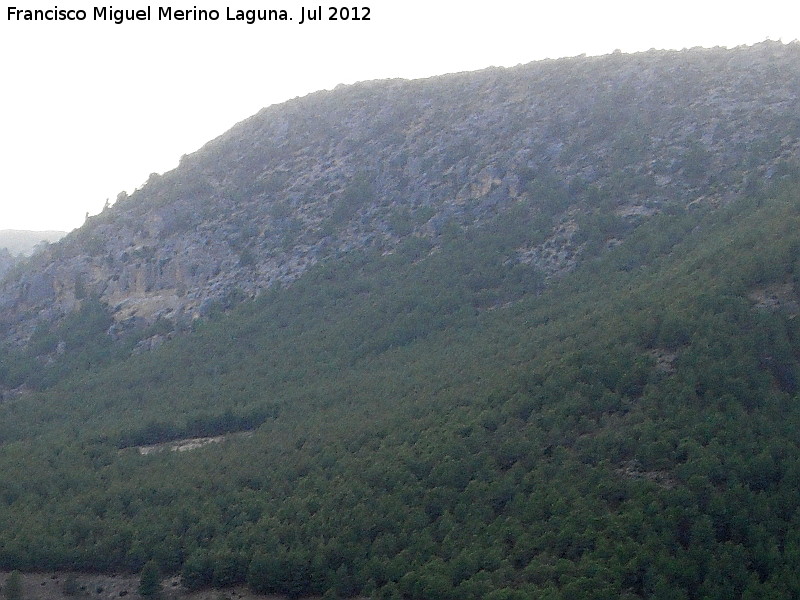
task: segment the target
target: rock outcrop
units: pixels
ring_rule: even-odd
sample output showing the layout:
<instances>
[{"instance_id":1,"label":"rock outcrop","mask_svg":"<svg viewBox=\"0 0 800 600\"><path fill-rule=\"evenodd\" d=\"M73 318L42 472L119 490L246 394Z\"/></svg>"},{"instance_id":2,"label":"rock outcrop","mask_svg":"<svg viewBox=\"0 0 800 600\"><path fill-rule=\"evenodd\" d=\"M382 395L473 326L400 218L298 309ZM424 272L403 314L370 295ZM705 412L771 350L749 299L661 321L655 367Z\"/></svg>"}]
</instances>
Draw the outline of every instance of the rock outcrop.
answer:
<instances>
[{"instance_id":1,"label":"rock outcrop","mask_svg":"<svg viewBox=\"0 0 800 600\"><path fill-rule=\"evenodd\" d=\"M669 206L719 205L781 176L783 170L800 161L800 44L765 43L750 47L549 60L509 69L492 69L415 81L393 80L368 82L313 94L265 109L181 161L178 169L154 176L130 197L125 195L73 233L37 254L0 285L0 320L7 339L23 344L40 322L55 322L76 309L85 297L99 297L116 319L110 333L118 335L159 320L176 325L206 315L215 306L227 306L275 285L288 285L315 263L368 247L388 252L410 235L431 238L482 224L523 203L552 220L552 235L519 250L520 260L538 265L549 278L578 265L586 244L579 230L582 216L609 215L622 222L645 219ZM609 229L607 245L622 243L621 237Z\"/></svg>"}]
</instances>

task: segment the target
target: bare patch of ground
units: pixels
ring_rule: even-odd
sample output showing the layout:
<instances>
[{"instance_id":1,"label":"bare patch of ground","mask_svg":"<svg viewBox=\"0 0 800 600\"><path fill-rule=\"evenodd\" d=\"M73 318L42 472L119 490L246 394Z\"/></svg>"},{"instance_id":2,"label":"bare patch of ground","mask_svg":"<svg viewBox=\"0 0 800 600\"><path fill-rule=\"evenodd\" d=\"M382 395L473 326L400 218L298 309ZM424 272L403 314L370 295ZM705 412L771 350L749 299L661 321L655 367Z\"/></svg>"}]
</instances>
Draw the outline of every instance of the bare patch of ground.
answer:
<instances>
[{"instance_id":1,"label":"bare patch of ground","mask_svg":"<svg viewBox=\"0 0 800 600\"><path fill-rule=\"evenodd\" d=\"M53 573L22 573L21 578L21 600L116 600L120 598L127 600L142 600L137 591L140 578L136 575L93 575L65 572ZM4 584L9 574L8 572L0 572L0 580Z\"/></svg>"},{"instance_id":2,"label":"bare patch of ground","mask_svg":"<svg viewBox=\"0 0 800 600\"><path fill-rule=\"evenodd\" d=\"M70 572L50 572L46 573L21 573L22 600L145 600L138 592L139 575L105 575ZM156 598L151 598L147 600L287 600L288 596L254 594L245 585L222 589L210 588L189 593L180 583L180 577L174 576L163 580L161 594ZM4 587L9 572L2 571L0 575L0 584ZM320 597L309 597L309 600L318 600Z\"/></svg>"},{"instance_id":3,"label":"bare patch of ground","mask_svg":"<svg viewBox=\"0 0 800 600\"><path fill-rule=\"evenodd\" d=\"M547 279L561 276L575 268L578 263L578 257L583 246L575 243L573 239L578 230L578 224L574 217L570 217L557 224L553 229L551 236L539 245L522 247L517 249L518 260L524 264L532 264L544 272Z\"/></svg>"},{"instance_id":4,"label":"bare patch of ground","mask_svg":"<svg viewBox=\"0 0 800 600\"><path fill-rule=\"evenodd\" d=\"M247 437L252 435L251 431L208 437L203 437L189 438L145 446L138 446L137 449L141 455L146 455L157 452L168 451L184 452L201 448L210 444L214 444L223 442L234 437Z\"/></svg>"},{"instance_id":5,"label":"bare patch of ground","mask_svg":"<svg viewBox=\"0 0 800 600\"><path fill-rule=\"evenodd\" d=\"M677 360L678 354L662 348L655 348L648 353L655 361L655 367L656 371L666 374L672 374L676 372L675 361Z\"/></svg>"},{"instance_id":6,"label":"bare patch of ground","mask_svg":"<svg viewBox=\"0 0 800 600\"><path fill-rule=\"evenodd\" d=\"M620 207L613 212L619 216L624 218L635 217L647 217L655 215L659 212L657 208L643 204L630 203Z\"/></svg>"},{"instance_id":7,"label":"bare patch of ground","mask_svg":"<svg viewBox=\"0 0 800 600\"><path fill-rule=\"evenodd\" d=\"M787 313L791 317L797 316L800 312L800 305L792 283L783 283L781 284L775 284L762 288L758 288L753 290L748 294L748 298L753 302L756 309L772 311L779 311Z\"/></svg>"},{"instance_id":8,"label":"bare patch of ground","mask_svg":"<svg viewBox=\"0 0 800 600\"><path fill-rule=\"evenodd\" d=\"M669 472L661 470L655 470L649 471L644 469L642 465L636 460L630 460L624 464L621 468L617 469L617 473L626 478L631 479L645 479L653 482L665 489L671 489L677 486L679 482Z\"/></svg>"}]
</instances>

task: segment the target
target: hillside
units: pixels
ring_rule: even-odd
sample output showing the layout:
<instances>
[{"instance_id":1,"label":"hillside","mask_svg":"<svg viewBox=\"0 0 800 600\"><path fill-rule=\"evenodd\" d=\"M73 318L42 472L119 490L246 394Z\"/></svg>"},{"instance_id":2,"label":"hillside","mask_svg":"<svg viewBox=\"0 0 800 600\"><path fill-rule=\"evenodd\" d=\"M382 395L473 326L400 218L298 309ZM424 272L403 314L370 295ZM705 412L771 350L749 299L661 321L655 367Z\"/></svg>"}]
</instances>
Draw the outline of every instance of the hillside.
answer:
<instances>
[{"instance_id":1,"label":"hillside","mask_svg":"<svg viewBox=\"0 0 800 600\"><path fill-rule=\"evenodd\" d=\"M267 108L183 160L177 170L154 176L138 192L119 200L0 287L0 321L9 339L25 343L40 322L56 323L75 311L84 297L95 296L112 312L115 336L133 335L157 321L173 330L276 285L288 285L317 263L370 248L388 253L409 236L436 242L445 233L483 225L519 206L535 206L543 225L519 247L518 260L533 263L546 278L564 273L609 242L621 241L630 225L672 206L726 203L746 190L755 191L800 154L800 45L768 42L752 47L561 59L415 81L377 81L342 87Z\"/></svg>"},{"instance_id":2,"label":"hillside","mask_svg":"<svg viewBox=\"0 0 800 600\"><path fill-rule=\"evenodd\" d=\"M374 82L322 93L265 110L100 214L3 281L7 345L0 357L0 569L138 573L150 560L191 590L247 584L252 593L304 596L471 600L621 598L794 598L800 596L797 493L800 489L800 134L798 46L767 43L755 47L569 59L415 82Z\"/></svg>"}]
</instances>

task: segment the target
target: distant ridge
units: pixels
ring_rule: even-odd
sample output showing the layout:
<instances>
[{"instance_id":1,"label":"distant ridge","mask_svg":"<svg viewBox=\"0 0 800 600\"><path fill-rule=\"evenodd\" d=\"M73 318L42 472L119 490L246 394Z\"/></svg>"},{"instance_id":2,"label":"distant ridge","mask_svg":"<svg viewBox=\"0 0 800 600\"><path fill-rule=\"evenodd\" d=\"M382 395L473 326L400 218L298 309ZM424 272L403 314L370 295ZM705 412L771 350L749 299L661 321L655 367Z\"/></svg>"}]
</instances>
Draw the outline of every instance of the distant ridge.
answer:
<instances>
[{"instance_id":1,"label":"distant ridge","mask_svg":"<svg viewBox=\"0 0 800 600\"><path fill-rule=\"evenodd\" d=\"M0 230L0 248L5 248L12 254L17 255L21 254L26 256L31 254L37 245L44 241L51 243L55 242L61 239L68 232L51 230L41 231L18 230L12 229Z\"/></svg>"}]
</instances>

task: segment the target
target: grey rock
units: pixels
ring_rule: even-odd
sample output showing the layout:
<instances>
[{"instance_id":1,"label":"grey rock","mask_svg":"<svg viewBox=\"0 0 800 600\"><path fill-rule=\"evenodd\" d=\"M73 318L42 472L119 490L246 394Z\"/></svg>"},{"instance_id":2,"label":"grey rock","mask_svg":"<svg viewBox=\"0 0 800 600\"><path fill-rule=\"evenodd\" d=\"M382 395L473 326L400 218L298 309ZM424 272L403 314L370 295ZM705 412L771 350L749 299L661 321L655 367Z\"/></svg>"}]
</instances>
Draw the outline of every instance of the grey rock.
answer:
<instances>
[{"instance_id":1,"label":"grey rock","mask_svg":"<svg viewBox=\"0 0 800 600\"><path fill-rule=\"evenodd\" d=\"M548 60L508 69L491 69L414 81L388 80L345 86L266 108L184 159L174 171L152 176L141 189L87 220L83 226L15 267L0 284L0 327L12 342L24 343L39 322L56 322L76 308L83 296L96 295L110 307L116 322L110 333L116 336L166 318L170 320L204 318L232 297L249 298L276 284L288 285L320 262L371 246L390 253L406 236L425 236L436 246L439 236L456 228L480 227L519 205L536 212L555 202L554 229L544 242L518 249L518 259L538 266L548 278L569 271L582 261L582 247L574 235L574 216L592 212L592 194L573 191L589 186L612 197L610 211L645 220L669 204L722 206L751 186L777 176L784 161L800 161L800 44L764 43L751 47ZM400 234L390 225L405 214L409 224ZM558 188L563 197L549 198L541 192Z\"/></svg>"}]
</instances>

